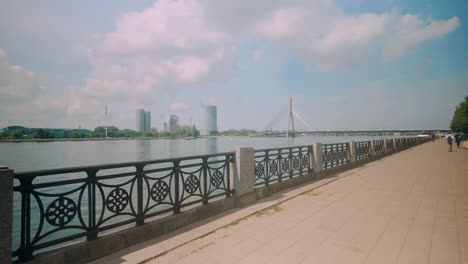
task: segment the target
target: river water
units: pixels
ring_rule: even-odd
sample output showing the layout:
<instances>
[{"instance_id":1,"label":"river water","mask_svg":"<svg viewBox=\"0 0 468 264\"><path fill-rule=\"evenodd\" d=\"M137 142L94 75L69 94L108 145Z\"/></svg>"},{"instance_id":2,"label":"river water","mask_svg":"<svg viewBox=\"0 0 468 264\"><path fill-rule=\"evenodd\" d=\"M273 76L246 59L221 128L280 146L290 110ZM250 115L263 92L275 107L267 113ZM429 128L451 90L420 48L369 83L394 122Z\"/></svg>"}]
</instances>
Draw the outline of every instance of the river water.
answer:
<instances>
[{"instance_id":1,"label":"river water","mask_svg":"<svg viewBox=\"0 0 468 264\"><path fill-rule=\"evenodd\" d=\"M180 139L130 140L88 141L64 141L42 142L0 143L0 165L5 165L17 172L25 171L93 165L124 162L140 161L216 153L230 151L238 147L252 147L258 149L305 145L316 142L327 143L336 143L354 140L358 141L381 138L383 137L364 137L360 136L352 137L318 136L303 136L294 138L276 137L232 137L200 138L192 140Z\"/></svg>"}]
</instances>

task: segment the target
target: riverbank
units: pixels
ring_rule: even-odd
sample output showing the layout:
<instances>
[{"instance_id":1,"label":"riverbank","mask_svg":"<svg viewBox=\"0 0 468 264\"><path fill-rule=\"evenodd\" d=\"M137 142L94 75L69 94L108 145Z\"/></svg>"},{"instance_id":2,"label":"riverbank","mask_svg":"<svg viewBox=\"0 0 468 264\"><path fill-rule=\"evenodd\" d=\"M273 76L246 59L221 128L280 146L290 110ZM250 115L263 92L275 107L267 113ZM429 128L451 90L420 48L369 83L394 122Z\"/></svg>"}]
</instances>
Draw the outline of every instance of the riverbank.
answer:
<instances>
[{"instance_id":1,"label":"riverbank","mask_svg":"<svg viewBox=\"0 0 468 264\"><path fill-rule=\"evenodd\" d=\"M0 140L0 143L10 143L33 142L45 142L66 141L110 141L133 140L147 140L170 139L177 139L194 140L200 138L221 138L219 137L226 138L248 138L251 136L235 136L231 135L227 136L221 135L214 136L200 136L195 138L189 137L145 137L123 138L65 138L43 139L16 139L4 140Z\"/></svg>"}]
</instances>

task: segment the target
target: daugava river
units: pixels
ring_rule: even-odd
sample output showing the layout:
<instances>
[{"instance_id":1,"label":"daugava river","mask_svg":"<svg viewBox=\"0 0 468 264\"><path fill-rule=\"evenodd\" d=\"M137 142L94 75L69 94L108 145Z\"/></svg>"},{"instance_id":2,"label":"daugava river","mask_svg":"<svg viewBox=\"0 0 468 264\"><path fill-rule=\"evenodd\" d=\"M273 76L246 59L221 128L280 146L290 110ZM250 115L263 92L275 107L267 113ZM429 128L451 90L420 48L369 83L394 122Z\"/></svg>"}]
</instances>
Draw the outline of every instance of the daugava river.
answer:
<instances>
[{"instance_id":1,"label":"daugava river","mask_svg":"<svg viewBox=\"0 0 468 264\"><path fill-rule=\"evenodd\" d=\"M361 136L349 137L321 136L300 136L295 138L275 137L233 137L199 138L191 140L181 139L130 140L86 141L63 141L41 142L0 143L0 165L5 165L17 172L79 166L83 166L136 161L140 161L216 153L230 151L239 147L252 147L257 149L306 145L314 142L329 143L336 143L350 141L359 141L383 138L381 137L365 137Z\"/></svg>"}]
</instances>

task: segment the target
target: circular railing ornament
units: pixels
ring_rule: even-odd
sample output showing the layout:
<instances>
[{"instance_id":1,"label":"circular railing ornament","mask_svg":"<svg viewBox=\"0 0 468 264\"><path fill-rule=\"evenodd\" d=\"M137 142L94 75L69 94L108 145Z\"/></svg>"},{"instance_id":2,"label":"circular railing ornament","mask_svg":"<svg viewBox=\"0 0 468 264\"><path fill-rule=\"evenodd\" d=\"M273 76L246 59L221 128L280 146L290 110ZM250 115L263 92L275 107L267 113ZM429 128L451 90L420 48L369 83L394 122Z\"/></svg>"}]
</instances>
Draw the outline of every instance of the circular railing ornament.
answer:
<instances>
[{"instance_id":1,"label":"circular railing ornament","mask_svg":"<svg viewBox=\"0 0 468 264\"><path fill-rule=\"evenodd\" d=\"M211 184L216 188L218 188L223 182L223 178L224 178L222 173L218 170L217 170L212 174L211 179Z\"/></svg>"},{"instance_id":2,"label":"circular railing ornament","mask_svg":"<svg viewBox=\"0 0 468 264\"><path fill-rule=\"evenodd\" d=\"M193 194L199 187L199 180L196 176L192 175L188 177L185 183L184 189L190 194Z\"/></svg>"},{"instance_id":3,"label":"circular railing ornament","mask_svg":"<svg viewBox=\"0 0 468 264\"><path fill-rule=\"evenodd\" d=\"M119 213L124 210L127 206L129 202L129 195L127 191L121 188L117 188L112 191L109 194L105 202L106 206L111 212L115 213Z\"/></svg>"},{"instance_id":4,"label":"circular railing ornament","mask_svg":"<svg viewBox=\"0 0 468 264\"><path fill-rule=\"evenodd\" d=\"M283 159L282 164L282 168L284 173L285 172L289 171L290 163L289 165L289 160L287 159Z\"/></svg>"},{"instance_id":5,"label":"circular railing ornament","mask_svg":"<svg viewBox=\"0 0 468 264\"><path fill-rule=\"evenodd\" d=\"M295 170L299 169L300 163L299 157L294 157L292 163L293 167Z\"/></svg>"},{"instance_id":6,"label":"circular railing ornament","mask_svg":"<svg viewBox=\"0 0 468 264\"><path fill-rule=\"evenodd\" d=\"M54 226L62 227L69 223L73 219L76 214L77 208L75 203L72 199L64 197L60 197L56 199L47 207L45 215L46 221L50 224Z\"/></svg>"},{"instance_id":7,"label":"circular railing ornament","mask_svg":"<svg viewBox=\"0 0 468 264\"><path fill-rule=\"evenodd\" d=\"M276 161L272 161L270 164L270 170L271 174L275 175L276 173L277 175L278 169L278 165Z\"/></svg>"},{"instance_id":8,"label":"circular railing ornament","mask_svg":"<svg viewBox=\"0 0 468 264\"><path fill-rule=\"evenodd\" d=\"M161 180L157 180L152 186L150 190L150 195L153 200L158 203L164 200L165 200L169 193L169 185L165 182Z\"/></svg>"},{"instance_id":9,"label":"circular railing ornament","mask_svg":"<svg viewBox=\"0 0 468 264\"><path fill-rule=\"evenodd\" d=\"M260 177L264 175L264 168L263 164L259 163L258 163L256 167L255 165L255 173L257 177Z\"/></svg>"}]
</instances>

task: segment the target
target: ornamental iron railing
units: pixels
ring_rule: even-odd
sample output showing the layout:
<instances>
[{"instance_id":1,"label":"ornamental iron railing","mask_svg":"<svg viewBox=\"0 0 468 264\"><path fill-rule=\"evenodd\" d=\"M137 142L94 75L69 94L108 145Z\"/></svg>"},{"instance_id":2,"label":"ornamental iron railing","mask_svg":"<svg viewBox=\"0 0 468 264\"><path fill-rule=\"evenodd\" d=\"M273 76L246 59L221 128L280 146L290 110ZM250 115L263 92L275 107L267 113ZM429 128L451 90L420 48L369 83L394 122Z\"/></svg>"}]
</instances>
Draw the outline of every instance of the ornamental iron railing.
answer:
<instances>
[{"instance_id":1,"label":"ornamental iron railing","mask_svg":"<svg viewBox=\"0 0 468 264\"><path fill-rule=\"evenodd\" d=\"M361 142L355 142L356 150L356 160L358 161L362 161L367 159L370 158L370 141L363 141Z\"/></svg>"},{"instance_id":2,"label":"ornamental iron railing","mask_svg":"<svg viewBox=\"0 0 468 264\"><path fill-rule=\"evenodd\" d=\"M401 140L402 148L405 149L409 147L409 146L408 142L409 143L407 139L408 138L402 138Z\"/></svg>"},{"instance_id":3,"label":"ornamental iron railing","mask_svg":"<svg viewBox=\"0 0 468 264\"><path fill-rule=\"evenodd\" d=\"M384 149L384 140L382 139L380 140L375 140L373 141L374 153L375 156L381 156L385 154Z\"/></svg>"},{"instance_id":4,"label":"ornamental iron railing","mask_svg":"<svg viewBox=\"0 0 468 264\"><path fill-rule=\"evenodd\" d=\"M387 139L385 140L387 153L391 153L395 151L394 144L394 143L393 139Z\"/></svg>"},{"instance_id":5,"label":"ornamental iron railing","mask_svg":"<svg viewBox=\"0 0 468 264\"><path fill-rule=\"evenodd\" d=\"M398 139L395 139L395 145L394 147L395 151L398 151L402 149L402 143L400 138L396 138Z\"/></svg>"},{"instance_id":6,"label":"ornamental iron railing","mask_svg":"<svg viewBox=\"0 0 468 264\"><path fill-rule=\"evenodd\" d=\"M285 179L312 173L311 160L313 157L313 151L311 146L300 146L296 147L281 148L269 149L255 150L255 187L266 186L275 182L280 182Z\"/></svg>"},{"instance_id":7,"label":"ornamental iron railing","mask_svg":"<svg viewBox=\"0 0 468 264\"><path fill-rule=\"evenodd\" d=\"M337 143L335 144L323 144L322 149L322 169L327 170L333 168L342 166L347 164L350 162L349 153L349 143Z\"/></svg>"},{"instance_id":8,"label":"ornamental iron railing","mask_svg":"<svg viewBox=\"0 0 468 264\"><path fill-rule=\"evenodd\" d=\"M14 222L21 222L19 240L13 250L13 257L21 262L32 258L35 253L59 247L68 242L83 239L92 240L108 231L130 225L142 225L147 220L169 214L179 214L183 208L208 203L211 199L231 196L230 165L235 157L232 152L218 154L139 162L47 170L21 173L15 173L15 182L14 189L15 195L19 195L20 206Z\"/></svg>"}]
</instances>

